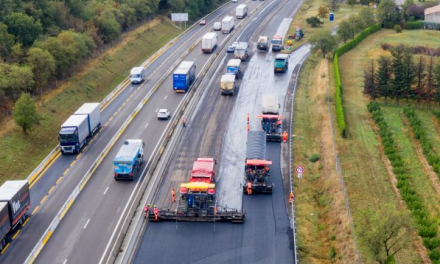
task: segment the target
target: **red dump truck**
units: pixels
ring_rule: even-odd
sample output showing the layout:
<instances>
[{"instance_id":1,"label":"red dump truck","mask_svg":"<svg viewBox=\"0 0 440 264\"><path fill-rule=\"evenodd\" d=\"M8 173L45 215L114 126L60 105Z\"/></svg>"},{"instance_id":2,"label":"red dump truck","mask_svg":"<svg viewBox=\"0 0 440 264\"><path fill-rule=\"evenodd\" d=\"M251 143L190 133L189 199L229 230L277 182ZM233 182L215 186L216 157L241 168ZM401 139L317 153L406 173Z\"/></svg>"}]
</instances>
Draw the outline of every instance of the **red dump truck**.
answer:
<instances>
[{"instance_id":1,"label":"red dump truck","mask_svg":"<svg viewBox=\"0 0 440 264\"><path fill-rule=\"evenodd\" d=\"M23 180L19 181L6 181L0 188L0 241L1 239L0 248L0 252L6 244L6 235L24 222L26 218L26 213L30 206L30 202L29 185L27 180Z\"/></svg>"}]
</instances>

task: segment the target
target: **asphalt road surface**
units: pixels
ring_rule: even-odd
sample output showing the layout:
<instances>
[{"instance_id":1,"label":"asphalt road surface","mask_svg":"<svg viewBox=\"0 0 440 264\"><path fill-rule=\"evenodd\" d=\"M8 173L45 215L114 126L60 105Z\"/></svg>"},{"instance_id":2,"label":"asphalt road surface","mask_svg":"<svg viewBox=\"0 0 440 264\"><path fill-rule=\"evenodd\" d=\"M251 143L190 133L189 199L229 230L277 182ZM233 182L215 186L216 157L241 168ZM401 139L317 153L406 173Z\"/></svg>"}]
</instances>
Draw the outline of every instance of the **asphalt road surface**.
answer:
<instances>
[{"instance_id":1,"label":"asphalt road surface","mask_svg":"<svg viewBox=\"0 0 440 264\"><path fill-rule=\"evenodd\" d=\"M107 248L108 242L114 231L117 223L128 201L138 186L142 178L138 177L134 182L115 182L113 178L113 159L125 139L141 138L147 143L144 151L147 162L169 122L156 120L156 113L159 108L168 108L173 113L185 95L172 92L172 77L170 74L133 121L128 127L96 171L79 197L75 202L37 259L35 263L99 263L103 254ZM199 71L211 55L200 53L200 47L195 47L184 60L194 61ZM133 100L140 100L145 93L141 93L142 88L132 95ZM77 163L82 160L87 161L92 160L97 156L86 156L87 151ZM250 10L264 3L260 2L249 2ZM114 133L105 138L96 139L107 144ZM204 28L209 31L215 19L211 19ZM220 13L218 20L234 7L228 6L229 10ZM162 74L168 69L164 65L156 75ZM227 35L219 33L219 42L223 41ZM88 165L82 164L74 169L82 169ZM78 173L76 177L80 178L84 174ZM47 205L57 201L53 198ZM193 37L191 44L196 41L197 37ZM167 57L166 62L175 62ZM64 189L54 190L53 194ZM104 128L100 138L106 132ZM151 80L146 83L152 85ZM199 33L198 38L203 35ZM67 191L66 196L71 193ZM134 102L136 107L138 102Z\"/></svg>"},{"instance_id":2,"label":"asphalt road surface","mask_svg":"<svg viewBox=\"0 0 440 264\"><path fill-rule=\"evenodd\" d=\"M243 180L243 173L246 136L246 113L253 114L252 129L258 129L256 115L259 114L262 93L274 92L282 96L286 94L293 69L303 56L307 55L308 47L292 54L288 73L281 75L274 75L273 68L274 53L258 53L253 49L253 57L247 66L237 97L221 97L218 85L221 72L216 72L195 114L191 119L172 160L172 164L160 190L156 203L160 207L169 203L171 186L176 188L182 182L188 180L192 162L196 157L212 156L218 160L217 186L220 199L219 205L238 208L242 205L247 217L243 225L216 223L161 222L148 224L138 247L134 263L162 263L166 264L181 263L294 263L292 235L286 208L280 165L280 143L267 143L267 158L273 161L271 168L272 182L276 186L272 195L261 195L243 196L240 184ZM278 0L259 15L240 37L240 41L249 41L254 48L257 35L270 35L285 33L297 4ZM231 173L231 168L239 171Z\"/></svg>"}]
</instances>

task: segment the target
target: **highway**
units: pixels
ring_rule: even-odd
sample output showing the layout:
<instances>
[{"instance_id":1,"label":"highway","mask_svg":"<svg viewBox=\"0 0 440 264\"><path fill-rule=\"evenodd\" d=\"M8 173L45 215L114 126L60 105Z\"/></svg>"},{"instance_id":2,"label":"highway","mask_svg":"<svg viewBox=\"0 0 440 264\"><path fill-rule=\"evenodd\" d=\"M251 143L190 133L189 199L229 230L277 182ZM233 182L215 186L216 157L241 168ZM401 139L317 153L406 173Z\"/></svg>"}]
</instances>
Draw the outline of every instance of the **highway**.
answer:
<instances>
[{"instance_id":1,"label":"highway","mask_svg":"<svg viewBox=\"0 0 440 264\"><path fill-rule=\"evenodd\" d=\"M115 182L113 178L113 159L124 140L131 138L141 138L147 143L144 152L147 161L149 159L169 122L156 120L156 113L159 108L169 108L173 114L185 95L172 92L172 76L169 75L124 132L98 168L84 190L69 211L34 263L99 263L101 258L107 247L107 244L126 205L131 196L136 190L142 178L138 178L133 182ZM202 70L210 55L200 53L200 49L198 45L184 60L195 61L198 70ZM250 11L265 2L249 2ZM106 144L112 135L102 139L105 129L97 140L104 140ZM209 30L215 20L211 19L204 29ZM218 41L222 42L226 36L220 33ZM156 75L162 74L168 69L164 67ZM132 98L143 98L137 92ZM94 155L86 158L93 159ZM58 192L55 188L54 193Z\"/></svg>"},{"instance_id":2,"label":"highway","mask_svg":"<svg viewBox=\"0 0 440 264\"><path fill-rule=\"evenodd\" d=\"M284 34L299 4L289 1L275 0L268 3L273 3L258 15L239 37L239 41L250 41L252 50L250 61L246 62L246 69L237 95L233 97L221 97L218 84L224 67L224 61L213 76L209 76L211 80L194 114L191 118L171 158L171 162L157 196L152 202L160 207L170 204L170 191L172 187L178 189L179 184L188 180L193 161L198 157L213 156L217 161L217 191L220 205L235 208L243 207L246 214L245 222L241 225L225 223L202 223L170 222L148 223L138 245L134 263L176 264L231 263L295 263L292 233L287 212L285 185L281 176L281 160L289 162L288 157L281 155L280 143L267 143L267 159L272 160L271 173L274 190L272 195L243 195L242 190L244 162L246 149L246 116L248 112L251 117L251 130L259 130L259 121L256 116L261 113L261 96L265 93L276 93L281 99L281 109L284 109L284 98L293 85L291 77L293 70L308 54L309 47L302 47L291 55L288 74L273 74L273 63L276 53L255 52L255 41L258 35ZM285 112L285 116L291 115Z\"/></svg>"},{"instance_id":3,"label":"highway","mask_svg":"<svg viewBox=\"0 0 440 264\"><path fill-rule=\"evenodd\" d=\"M36 182L31 185L31 198L32 206L30 210L32 214L30 219L11 243L0 258L0 262L9 263L23 263L63 204L97 157L102 151L128 116L163 75L180 56L185 51L192 45L206 32L212 28L213 22L218 21L237 6L230 3L207 19L207 26L197 26L192 29L150 64L146 68L148 80L141 85L127 85L106 107L102 113L102 119L103 129L80 155L65 156L61 155L41 174ZM109 169L108 161L114 157L115 151L120 147L120 141L109 154L101 169L93 177L86 189L91 193L92 199L87 199L87 206L91 209L81 208L82 212L99 212L95 208L110 211L109 216L101 215L97 218L90 218L89 228L98 223L100 218L111 220L121 213L121 209L133 190L137 183L115 183ZM172 93L169 78L159 89L145 108L121 137L121 141L128 137L143 137L147 143L146 152L148 158L163 130L168 122L158 122L154 119L156 109L163 106L174 110L184 95ZM195 61L200 68L210 55L200 54L200 49L197 47L187 58ZM82 222L81 214L76 217L76 213L69 213L79 226ZM256 6L262 2L252 2L249 6ZM105 195L105 206L99 203ZM43 263L59 263L55 259ZM219 40L225 39L223 34L219 34ZM112 227L103 224L104 228L111 230ZM73 226L66 228L75 232ZM60 226L61 234L63 234L62 226ZM71 237L79 237L78 233ZM114 205L108 201L115 201ZM87 197L86 191L83 196ZM56 235L51 239L56 239Z\"/></svg>"}]
</instances>

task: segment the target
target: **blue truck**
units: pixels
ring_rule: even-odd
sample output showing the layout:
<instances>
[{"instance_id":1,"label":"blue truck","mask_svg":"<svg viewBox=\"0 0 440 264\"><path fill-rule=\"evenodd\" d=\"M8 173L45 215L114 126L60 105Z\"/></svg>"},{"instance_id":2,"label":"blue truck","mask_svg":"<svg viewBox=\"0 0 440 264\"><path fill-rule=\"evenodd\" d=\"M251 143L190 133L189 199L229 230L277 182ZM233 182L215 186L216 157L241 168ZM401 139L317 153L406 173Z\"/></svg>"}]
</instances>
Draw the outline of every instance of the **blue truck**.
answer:
<instances>
[{"instance_id":1,"label":"blue truck","mask_svg":"<svg viewBox=\"0 0 440 264\"><path fill-rule=\"evenodd\" d=\"M192 61L182 61L176 70L174 71L173 76L173 90L176 92L187 92L191 86L195 79L196 71L196 66L194 62Z\"/></svg>"},{"instance_id":2,"label":"blue truck","mask_svg":"<svg viewBox=\"0 0 440 264\"><path fill-rule=\"evenodd\" d=\"M113 161L114 165L114 180L129 180L133 181L135 176L140 172L141 166L143 162L143 149L145 145L143 141L139 139L129 139L124 142Z\"/></svg>"},{"instance_id":3,"label":"blue truck","mask_svg":"<svg viewBox=\"0 0 440 264\"><path fill-rule=\"evenodd\" d=\"M59 133L59 137L60 149L62 154L70 154L79 153L80 151L87 142L87 138L93 137L96 133L101 127L101 120L100 103L85 103L76 111L74 115L70 116L63 124Z\"/></svg>"},{"instance_id":4,"label":"blue truck","mask_svg":"<svg viewBox=\"0 0 440 264\"><path fill-rule=\"evenodd\" d=\"M226 71L227 74L233 74L237 77L235 78L239 78L239 76L241 72L241 60L239 59L230 59L227 64Z\"/></svg>"}]
</instances>

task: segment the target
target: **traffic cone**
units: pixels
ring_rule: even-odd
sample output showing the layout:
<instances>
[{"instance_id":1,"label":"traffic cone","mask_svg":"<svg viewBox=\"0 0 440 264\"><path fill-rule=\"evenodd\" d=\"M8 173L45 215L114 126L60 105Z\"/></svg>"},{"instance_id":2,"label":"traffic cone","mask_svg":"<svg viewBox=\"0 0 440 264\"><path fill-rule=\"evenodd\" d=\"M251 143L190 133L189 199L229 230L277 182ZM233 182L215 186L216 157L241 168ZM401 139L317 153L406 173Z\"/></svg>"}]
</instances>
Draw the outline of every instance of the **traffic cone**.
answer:
<instances>
[{"instance_id":1,"label":"traffic cone","mask_svg":"<svg viewBox=\"0 0 440 264\"><path fill-rule=\"evenodd\" d=\"M293 192L290 192L289 203L290 205L291 203L292 205L294 196Z\"/></svg>"}]
</instances>

